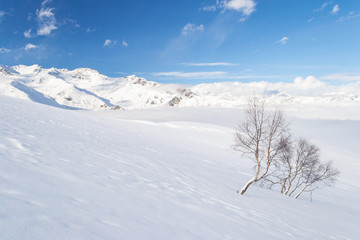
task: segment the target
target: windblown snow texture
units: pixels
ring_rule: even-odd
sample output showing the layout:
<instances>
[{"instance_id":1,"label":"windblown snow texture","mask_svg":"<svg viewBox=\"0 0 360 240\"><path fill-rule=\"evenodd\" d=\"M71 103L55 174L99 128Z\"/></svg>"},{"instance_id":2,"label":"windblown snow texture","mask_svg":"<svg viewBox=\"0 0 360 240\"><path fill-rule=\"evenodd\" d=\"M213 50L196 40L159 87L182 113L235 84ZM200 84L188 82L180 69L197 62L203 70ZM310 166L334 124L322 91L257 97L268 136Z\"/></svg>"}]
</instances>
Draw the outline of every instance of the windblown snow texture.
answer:
<instances>
[{"instance_id":1,"label":"windblown snow texture","mask_svg":"<svg viewBox=\"0 0 360 240\"><path fill-rule=\"evenodd\" d=\"M359 150L360 120L337 120L301 119L290 116L294 134L309 138L321 148L323 158L333 161L342 173L336 187L315 191L312 203L306 193L296 200L283 196L277 192L253 186L244 197L236 193L251 176L253 170L250 162L231 150L234 127L243 117L238 109L208 108L160 108L131 111L74 111L48 106L53 104L45 95L35 94L24 86L12 90L35 96L46 105L0 95L0 238L17 240L32 239L74 239L78 240L107 239L202 239L206 240L219 239L302 239L306 240L333 239L357 239L360 233L359 224L360 181ZM74 85L66 85L62 80L59 89L67 86L74 91ZM77 96L83 96L80 90ZM38 93L43 88L37 87Z\"/></svg>"}]
</instances>

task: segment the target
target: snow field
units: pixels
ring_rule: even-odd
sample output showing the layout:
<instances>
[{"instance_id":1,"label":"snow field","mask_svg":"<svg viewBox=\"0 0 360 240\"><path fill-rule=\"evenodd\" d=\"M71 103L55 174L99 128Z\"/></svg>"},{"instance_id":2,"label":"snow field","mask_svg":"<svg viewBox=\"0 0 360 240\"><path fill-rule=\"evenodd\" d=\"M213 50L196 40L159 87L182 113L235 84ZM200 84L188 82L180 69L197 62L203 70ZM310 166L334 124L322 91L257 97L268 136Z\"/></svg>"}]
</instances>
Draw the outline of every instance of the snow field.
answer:
<instances>
[{"instance_id":1,"label":"snow field","mask_svg":"<svg viewBox=\"0 0 360 240\"><path fill-rule=\"evenodd\" d=\"M310 138L321 147L323 158L332 159L342 172L338 183L335 187L314 192L312 204L306 194L299 200L289 199L276 192L256 187L250 188L245 197L235 193L251 176L252 171L250 163L231 150L234 126L243 116L236 109L158 109L143 111L90 112L66 110L8 97L0 96L0 204L0 239L7 239L311 239L356 239L359 234L358 219L360 195L358 158L360 150L357 146L360 132L360 121L304 119L290 116L295 134Z\"/></svg>"}]
</instances>

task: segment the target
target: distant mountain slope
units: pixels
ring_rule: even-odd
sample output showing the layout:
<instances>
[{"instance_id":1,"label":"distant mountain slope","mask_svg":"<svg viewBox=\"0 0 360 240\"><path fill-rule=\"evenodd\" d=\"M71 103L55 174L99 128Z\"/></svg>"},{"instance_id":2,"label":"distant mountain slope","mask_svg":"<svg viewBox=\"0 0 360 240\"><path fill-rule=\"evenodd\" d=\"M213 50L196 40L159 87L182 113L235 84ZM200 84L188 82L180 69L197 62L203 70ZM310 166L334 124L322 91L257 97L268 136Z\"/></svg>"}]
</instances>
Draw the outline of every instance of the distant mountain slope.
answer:
<instances>
[{"instance_id":1,"label":"distant mountain slope","mask_svg":"<svg viewBox=\"0 0 360 240\"><path fill-rule=\"evenodd\" d=\"M96 110L105 109L138 109L163 106L196 107L237 107L242 106L250 95L256 94L269 99L274 103L281 104L314 104L351 105L360 103L360 82L353 82L338 86L333 86L320 81L311 76L305 79L296 78L294 83L285 83L255 82L250 83L232 82L223 82L207 84L201 84L188 88L179 85L169 84L159 84L134 75L121 78L111 78L101 74L95 70L87 68L80 68L73 70L51 68L47 69L37 65L27 66L20 65L11 67L6 66L0 67L0 94L34 101L49 105L63 108Z\"/></svg>"}]
</instances>

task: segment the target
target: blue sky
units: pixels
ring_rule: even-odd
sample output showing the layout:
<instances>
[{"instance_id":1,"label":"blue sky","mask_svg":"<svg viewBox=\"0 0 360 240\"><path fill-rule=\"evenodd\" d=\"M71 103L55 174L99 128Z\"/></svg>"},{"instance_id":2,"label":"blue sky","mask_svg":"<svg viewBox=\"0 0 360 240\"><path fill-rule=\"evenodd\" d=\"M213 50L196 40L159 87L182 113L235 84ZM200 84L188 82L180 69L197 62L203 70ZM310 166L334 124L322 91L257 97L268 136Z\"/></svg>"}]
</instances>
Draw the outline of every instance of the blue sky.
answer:
<instances>
[{"instance_id":1,"label":"blue sky","mask_svg":"<svg viewBox=\"0 0 360 240\"><path fill-rule=\"evenodd\" d=\"M230 81L291 81L298 76L305 77L311 75L326 81L349 81L360 80L360 1L355 0L212 0L41 0L1 0L0 9L0 65L37 64L46 67L68 68L89 67L113 77L135 74L155 81L193 84L203 82Z\"/></svg>"}]
</instances>

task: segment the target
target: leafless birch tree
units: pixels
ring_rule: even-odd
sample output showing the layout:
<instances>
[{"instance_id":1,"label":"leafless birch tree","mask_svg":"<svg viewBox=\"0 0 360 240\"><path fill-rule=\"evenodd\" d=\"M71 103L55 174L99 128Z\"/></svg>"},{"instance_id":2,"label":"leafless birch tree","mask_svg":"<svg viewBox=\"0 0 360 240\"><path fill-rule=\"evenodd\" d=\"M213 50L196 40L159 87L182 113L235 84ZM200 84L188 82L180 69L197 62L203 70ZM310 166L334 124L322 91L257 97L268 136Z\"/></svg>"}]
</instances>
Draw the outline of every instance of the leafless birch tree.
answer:
<instances>
[{"instance_id":1,"label":"leafless birch tree","mask_svg":"<svg viewBox=\"0 0 360 240\"><path fill-rule=\"evenodd\" d=\"M254 97L255 98L249 99L247 107L245 110L246 120L239 125L236 133L234 149L242 153L243 156L254 162L254 167L256 171L254 177L249 180L239 193L244 194L251 185L266 178L271 172L271 167L286 145L289 135L286 122L281 111L279 110L269 110L265 109L265 102Z\"/></svg>"},{"instance_id":2,"label":"leafless birch tree","mask_svg":"<svg viewBox=\"0 0 360 240\"><path fill-rule=\"evenodd\" d=\"M279 110L270 110L266 109L265 102L254 97L249 100L245 113L246 118L238 127L235 137L234 149L238 151L245 157L254 163L255 172L254 177L249 180L239 192L243 195L251 185L257 182L261 182L261 186L267 186L271 188L278 185L281 193L290 196L297 198L304 192L311 192L321 186L329 186L334 184L339 174L338 170L334 168L331 162L320 162L320 149L306 139L301 138L295 141L291 137L287 123L284 118L283 113Z\"/></svg>"}]
</instances>

